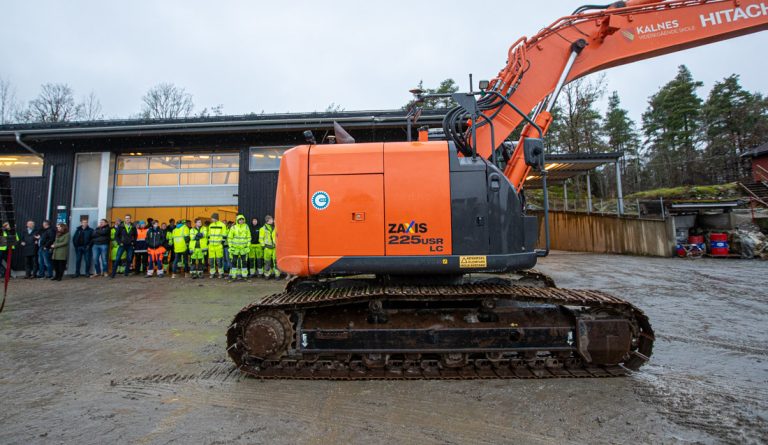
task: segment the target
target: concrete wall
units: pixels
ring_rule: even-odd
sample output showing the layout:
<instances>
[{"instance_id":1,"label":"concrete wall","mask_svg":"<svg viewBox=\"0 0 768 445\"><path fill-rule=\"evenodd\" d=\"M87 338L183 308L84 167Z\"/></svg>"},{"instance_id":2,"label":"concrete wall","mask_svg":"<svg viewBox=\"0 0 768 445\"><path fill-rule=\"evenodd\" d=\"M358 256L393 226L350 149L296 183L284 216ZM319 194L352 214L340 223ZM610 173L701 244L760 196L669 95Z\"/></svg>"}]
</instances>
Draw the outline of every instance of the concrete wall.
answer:
<instances>
[{"instance_id":1,"label":"concrete wall","mask_svg":"<svg viewBox=\"0 0 768 445\"><path fill-rule=\"evenodd\" d=\"M614 216L605 216L571 212L550 212L550 233L551 249L558 250L604 253L629 254L668 257L674 254L674 224L666 221L629 218L621 218ZM543 216L539 214L539 247L544 248Z\"/></svg>"}]
</instances>

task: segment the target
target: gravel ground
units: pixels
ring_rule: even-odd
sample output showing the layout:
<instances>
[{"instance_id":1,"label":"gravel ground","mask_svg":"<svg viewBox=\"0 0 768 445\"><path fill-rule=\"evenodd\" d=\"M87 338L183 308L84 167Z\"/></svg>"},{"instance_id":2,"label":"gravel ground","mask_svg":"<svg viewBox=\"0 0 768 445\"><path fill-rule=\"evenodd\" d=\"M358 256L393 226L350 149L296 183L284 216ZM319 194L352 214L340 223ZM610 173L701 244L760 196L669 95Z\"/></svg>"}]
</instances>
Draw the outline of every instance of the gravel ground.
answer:
<instances>
[{"instance_id":1,"label":"gravel ground","mask_svg":"<svg viewBox=\"0 0 768 445\"><path fill-rule=\"evenodd\" d=\"M651 362L628 378L564 380L336 382L318 381L259 381L241 376L226 357L224 332L232 316L245 304L281 289L283 282L224 283L220 280L118 278L114 279L12 280L6 310L0 317L0 443L182 443L459 443L762 443L768 436L768 262L712 259L684 260L556 252L539 264L539 269L553 276L560 287L595 288L629 299L648 313L658 336Z\"/></svg>"}]
</instances>

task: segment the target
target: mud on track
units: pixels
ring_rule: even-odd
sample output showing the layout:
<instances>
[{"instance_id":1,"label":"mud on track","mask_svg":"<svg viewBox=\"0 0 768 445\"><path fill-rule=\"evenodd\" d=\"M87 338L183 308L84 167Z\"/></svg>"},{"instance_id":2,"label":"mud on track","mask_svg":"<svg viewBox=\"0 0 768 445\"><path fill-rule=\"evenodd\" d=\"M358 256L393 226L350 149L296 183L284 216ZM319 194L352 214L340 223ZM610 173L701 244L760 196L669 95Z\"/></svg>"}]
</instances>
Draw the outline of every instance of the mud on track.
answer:
<instances>
[{"instance_id":1,"label":"mud on track","mask_svg":"<svg viewBox=\"0 0 768 445\"><path fill-rule=\"evenodd\" d=\"M450 443L761 443L768 435L768 262L664 259L557 253L541 262L539 269L554 276L559 286L599 289L628 299L648 312L658 336L651 363L630 377L617 379L522 381L427 381L359 382L259 381L241 376L226 358L224 333L232 316L242 305L281 289L283 283L259 282L240 284L182 279L67 279L59 284L46 280L12 280L9 304L0 319L0 443L297 443L361 442Z\"/></svg>"}]
</instances>

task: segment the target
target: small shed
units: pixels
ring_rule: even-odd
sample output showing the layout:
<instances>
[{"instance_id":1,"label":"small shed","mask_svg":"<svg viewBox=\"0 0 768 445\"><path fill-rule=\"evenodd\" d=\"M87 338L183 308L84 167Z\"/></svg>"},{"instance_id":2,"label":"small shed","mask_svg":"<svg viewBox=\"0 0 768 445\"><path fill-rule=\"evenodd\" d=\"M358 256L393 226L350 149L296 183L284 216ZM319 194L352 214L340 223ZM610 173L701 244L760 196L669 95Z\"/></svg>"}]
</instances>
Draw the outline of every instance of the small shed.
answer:
<instances>
[{"instance_id":1,"label":"small shed","mask_svg":"<svg viewBox=\"0 0 768 445\"><path fill-rule=\"evenodd\" d=\"M756 182L768 182L768 141L750 150L741 156L750 160L752 179Z\"/></svg>"}]
</instances>

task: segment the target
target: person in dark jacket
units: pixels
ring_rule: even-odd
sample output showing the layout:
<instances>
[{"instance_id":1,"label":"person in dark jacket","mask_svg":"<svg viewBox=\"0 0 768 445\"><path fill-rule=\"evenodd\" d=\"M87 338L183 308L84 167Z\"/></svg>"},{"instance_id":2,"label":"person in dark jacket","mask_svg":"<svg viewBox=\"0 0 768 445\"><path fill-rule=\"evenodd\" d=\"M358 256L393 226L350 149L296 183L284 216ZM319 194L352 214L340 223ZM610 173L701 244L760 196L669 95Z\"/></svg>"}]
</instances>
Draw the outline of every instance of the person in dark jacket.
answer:
<instances>
[{"instance_id":1,"label":"person in dark jacket","mask_svg":"<svg viewBox=\"0 0 768 445\"><path fill-rule=\"evenodd\" d=\"M80 277L81 264L83 259L85 260L85 269L84 276L90 276L92 253L93 230L89 225L88 219L83 218L81 221L81 225L77 228L72 237L72 242L75 249L76 256L75 273L72 278L76 278Z\"/></svg>"},{"instance_id":2,"label":"person in dark jacket","mask_svg":"<svg viewBox=\"0 0 768 445\"><path fill-rule=\"evenodd\" d=\"M124 218L124 223L117 228L115 235L115 240L118 246L116 257L121 258L122 254L126 253L126 259L124 275L129 277L130 270L130 266L132 263L135 244L137 236L137 229L131 224L131 215L126 215ZM114 263L111 278L115 277L117 270L118 261Z\"/></svg>"},{"instance_id":3,"label":"person in dark jacket","mask_svg":"<svg viewBox=\"0 0 768 445\"><path fill-rule=\"evenodd\" d=\"M52 248L53 250L52 257L55 273L53 280L61 281L66 267L66 263L68 256L69 242L70 236L68 226L64 223L58 223L56 235Z\"/></svg>"},{"instance_id":4,"label":"person in dark jacket","mask_svg":"<svg viewBox=\"0 0 768 445\"><path fill-rule=\"evenodd\" d=\"M166 231L160 227L157 221L153 221L152 227L147 232L146 238L147 250L149 258L147 266L147 271L146 278L151 278L153 275L153 269L157 269L157 277L163 277L164 271L163 262L163 258L166 251L166 245L167 241L166 236Z\"/></svg>"},{"instance_id":5,"label":"person in dark jacket","mask_svg":"<svg viewBox=\"0 0 768 445\"><path fill-rule=\"evenodd\" d=\"M41 278L45 277L49 278L53 278L52 248L56 235L56 229L51 224L49 220L44 220L42 224L42 229L39 233L39 237L37 241L38 247L38 272L37 277Z\"/></svg>"},{"instance_id":6,"label":"person in dark jacket","mask_svg":"<svg viewBox=\"0 0 768 445\"><path fill-rule=\"evenodd\" d=\"M38 232L35 228L35 222L30 220L26 222L26 227L20 236L20 241L21 251L25 264L25 278L27 279L34 278L37 274L38 270L37 253L38 255L37 248Z\"/></svg>"},{"instance_id":7,"label":"person in dark jacket","mask_svg":"<svg viewBox=\"0 0 768 445\"><path fill-rule=\"evenodd\" d=\"M106 219L101 219L98 226L94 231L92 241L93 263L94 263L95 273L92 277L107 276L108 274L108 258L110 247L110 243L111 229L109 223Z\"/></svg>"}]
</instances>

